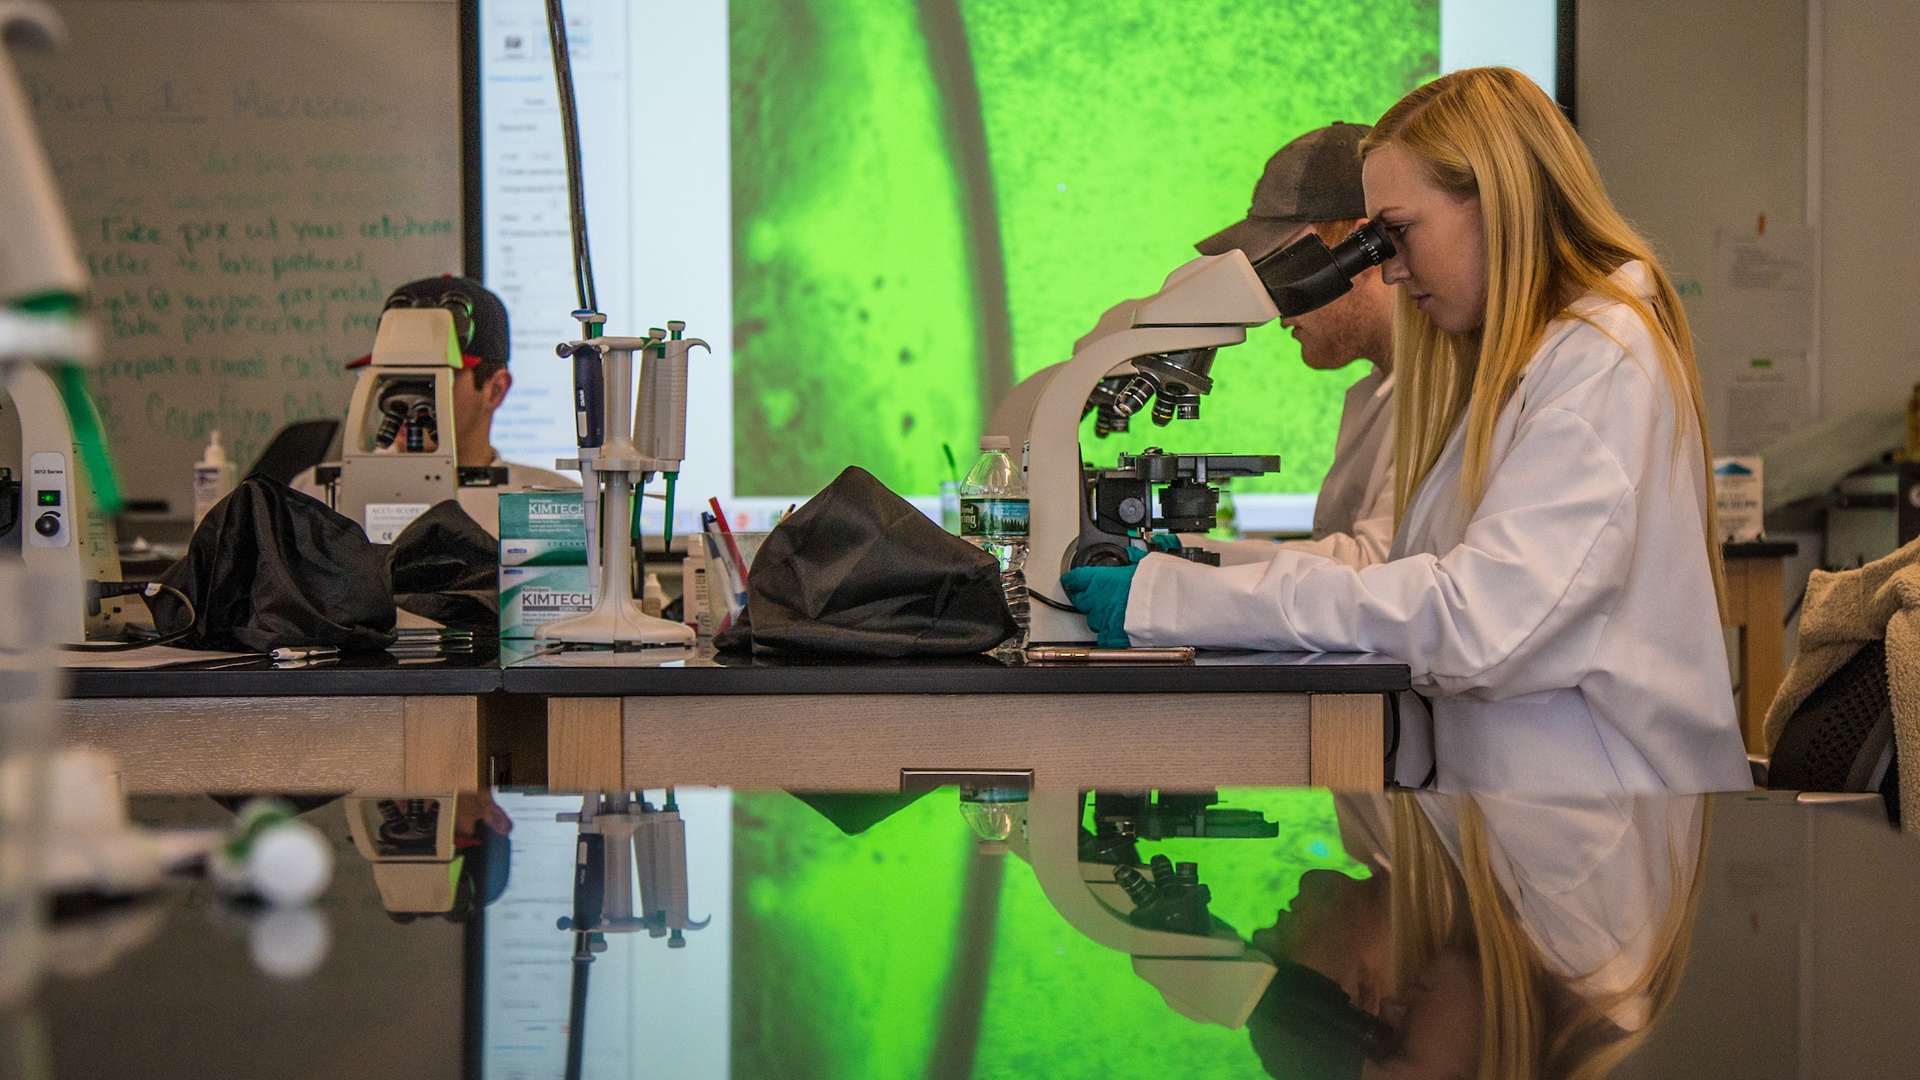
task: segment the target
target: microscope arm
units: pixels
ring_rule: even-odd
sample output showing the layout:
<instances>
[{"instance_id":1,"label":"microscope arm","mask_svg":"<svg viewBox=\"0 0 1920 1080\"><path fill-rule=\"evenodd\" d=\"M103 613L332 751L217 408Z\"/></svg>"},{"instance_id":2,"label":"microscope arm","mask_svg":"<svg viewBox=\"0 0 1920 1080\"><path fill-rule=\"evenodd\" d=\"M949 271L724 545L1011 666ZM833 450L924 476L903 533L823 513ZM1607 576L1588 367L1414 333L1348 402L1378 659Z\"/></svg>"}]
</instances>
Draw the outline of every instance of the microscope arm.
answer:
<instances>
[{"instance_id":1,"label":"microscope arm","mask_svg":"<svg viewBox=\"0 0 1920 1080\"><path fill-rule=\"evenodd\" d=\"M1083 802L1078 790L1035 790L1031 793L1026 818L1026 856L1049 902L1076 931L1105 947L1140 957L1240 959L1247 948L1238 936L1200 936L1139 927L1097 897L1083 878L1079 851Z\"/></svg>"},{"instance_id":2,"label":"microscope arm","mask_svg":"<svg viewBox=\"0 0 1920 1080\"><path fill-rule=\"evenodd\" d=\"M1018 449L1027 437L1028 427L1037 401L1052 379L1067 362L1060 362L1040 369L1016 385L995 409L983 434L1007 437L1011 445ZM1133 375L1137 371L1130 360L1115 366L1102 377Z\"/></svg>"},{"instance_id":3,"label":"microscope arm","mask_svg":"<svg viewBox=\"0 0 1920 1080\"><path fill-rule=\"evenodd\" d=\"M1276 968L1268 957L1246 945L1238 936L1222 930L1217 936L1181 934L1135 926L1127 917L1098 898L1084 877L1079 852L1083 801L1079 792L1036 789L1031 793L1027 811L1024 850L1018 844L1014 849L1028 860L1050 904L1073 929L1101 946L1129 954L1135 974L1158 990L1169 1007L1188 1019L1236 1029L1243 1025L1272 979Z\"/></svg>"},{"instance_id":4,"label":"microscope arm","mask_svg":"<svg viewBox=\"0 0 1920 1080\"><path fill-rule=\"evenodd\" d=\"M1028 482L1031 524L1026 576L1028 589L1056 602L1065 603L1058 576L1068 568L1080 534L1083 491L1078 434L1087 399L1104 377L1137 357L1238 344L1245 340L1246 328L1240 324L1135 328L1100 339L1060 366L1036 398L1028 429ZM1081 616L1037 605L1032 610L1031 639L1037 642L1089 642L1094 636Z\"/></svg>"}]
</instances>

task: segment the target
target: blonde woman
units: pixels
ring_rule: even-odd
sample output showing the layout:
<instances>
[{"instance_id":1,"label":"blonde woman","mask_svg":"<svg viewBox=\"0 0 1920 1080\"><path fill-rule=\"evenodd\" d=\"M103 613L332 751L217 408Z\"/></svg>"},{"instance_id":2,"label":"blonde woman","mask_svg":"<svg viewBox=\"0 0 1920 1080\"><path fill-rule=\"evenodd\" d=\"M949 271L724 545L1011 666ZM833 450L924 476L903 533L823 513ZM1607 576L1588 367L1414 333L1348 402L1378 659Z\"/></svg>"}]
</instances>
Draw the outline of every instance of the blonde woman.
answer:
<instances>
[{"instance_id":1,"label":"blonde woman","mask_svg":"<svg viewBox=\"0 0 1920 1080\"><path fill-rule=\"evenodd\" d=\"M1414 91L1386 113L1361 148L1369 216L1388 225L1399 253L1381 267L1386 283L1400 286L1395 317L1397 529L1390 561L1360 569L1286 550L1264 564L1214 568L1154 553L1134 567L1092 568L1090 576L1131 579L1068 583L1096 631L1123 629L1132 644L1376 652L1407 662L1424 703L1408 700L1396 779L1453 790L1703 792L1751 786L1731 695L1719 617L1719 580L1704 412L1684 310L1650 249L1608 202L1591 159L1558 108L1524 75L1507 68L1452 72Z\"/></svg>"},{"instance_id":2,"label":"blonde woman","mask_svg":"<svg viewBox=\"0 0 1920 1080\"><path fill-rule=\"evenodd\" d=\"M1396 796L1392 913L1396 995L1382 1004L1381 1016L1396 1032L1392 1051L1366 1063L1364 1080L1601 1080L1638 1047L1678 992L1696 916L1709 810L1702 796L1540 801L1484 794Z\"/></svg>"}]
</instances>

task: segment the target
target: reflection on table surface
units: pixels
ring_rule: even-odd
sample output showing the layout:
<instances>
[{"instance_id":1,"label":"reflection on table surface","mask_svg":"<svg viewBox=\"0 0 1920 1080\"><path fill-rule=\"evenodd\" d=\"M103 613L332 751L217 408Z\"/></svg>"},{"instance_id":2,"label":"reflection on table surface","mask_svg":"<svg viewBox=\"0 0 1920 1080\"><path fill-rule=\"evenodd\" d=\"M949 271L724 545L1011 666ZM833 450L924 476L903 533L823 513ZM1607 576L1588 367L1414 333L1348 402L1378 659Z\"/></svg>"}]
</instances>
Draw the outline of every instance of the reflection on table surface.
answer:
<instances>
[{"instance_id":1,"label":"reflection on table surface","mask_svg":"<svg viewBox=\"0 0 1920 1080\"><path fill-rule=\"evenodd\" d=\"M993 670L1024 667L1111 667L1115 664L1090 665L1083 662L1028 662L1018 652L984 653L956 656L919 656L895 659L838 655L780 654L714 650L712 639L701 639L695 647L600 648L566 647L524 639L504 639L499 642L502 667L608 667L619 668L676 667L756 669L871 667L974 669ZM1362 663L1398 663L1370 654L1286 652L1199 649L1190 664L1120 665L1127 668L1182 666L1205 667L1339 667Z\"/></svg>"},{"instance_id":2,"label":"reflection on table surface","mask_svg":"<svg viewBox=\"0 0 1920 1080\"><path fill-rule=\"evenodd\" d=\"M1401 793L1350 797L1303 789L1083 793L947 787L916 795L685 790L582 796L500 791L427 798L314 800L303 812L335 850L334 884L314 908L294 914L224 901L204 883L186 883L142 902L62 903L45 987L7 1026L4 1067L31 1076L36 1031L45 1031L53 1076L692 1077L1098 1076L1320 1077L1587 1076L1660 1077L1911 1076L1920 981L1906 975L1920 955L1920 851L1871 817L1767 795L1562 801ZM231 812L208 797L136 798L134 819L153 825L224 825Z\"/></svg>"}]
</instances>

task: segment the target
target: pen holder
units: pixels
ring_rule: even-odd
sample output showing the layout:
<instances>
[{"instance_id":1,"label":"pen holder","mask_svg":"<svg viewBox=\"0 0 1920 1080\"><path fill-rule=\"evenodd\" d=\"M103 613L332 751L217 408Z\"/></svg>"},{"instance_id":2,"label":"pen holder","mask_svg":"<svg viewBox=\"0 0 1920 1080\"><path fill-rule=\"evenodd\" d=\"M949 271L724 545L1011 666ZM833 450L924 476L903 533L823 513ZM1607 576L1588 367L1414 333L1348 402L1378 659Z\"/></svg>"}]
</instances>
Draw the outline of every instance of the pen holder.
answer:
<instances>
[{"instance_id":1,"label":"pen holder","mask_svg":"<svg viewBox=\"0 0 1920 1080\"><path fill-rule=\"evenodd\" d=\"M746 605L746 574L736 574L731 553L724 537L702 532L701 537L705 547L706 599L710 625L716 634L730 627ZM732 539L746 565L740 569L750 572L751 565L768 534L763 532L733 532Z\"/></svg>"}]
</instances>

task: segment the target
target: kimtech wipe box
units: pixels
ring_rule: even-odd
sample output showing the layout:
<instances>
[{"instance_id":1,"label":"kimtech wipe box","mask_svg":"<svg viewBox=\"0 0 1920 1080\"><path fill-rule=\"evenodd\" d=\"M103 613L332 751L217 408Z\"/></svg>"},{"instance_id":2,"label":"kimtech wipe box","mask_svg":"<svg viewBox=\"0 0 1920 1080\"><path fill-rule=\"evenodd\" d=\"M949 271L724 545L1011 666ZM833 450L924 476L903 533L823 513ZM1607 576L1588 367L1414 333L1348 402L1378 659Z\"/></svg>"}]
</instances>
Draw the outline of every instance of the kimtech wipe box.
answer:
<instances>
[{"instance_id":1,"label":"kimtech wipe box","mask_svg":"<svg viewBox=\"0 0 1920 1080\"><path fill-rule=\"evenodd\" d=\"M565 617L590 611L592 607L588 568L581 566L525 566L500 568L500 635L503 639L533 638L538 627Z\"/></svg>"},{"instance_id":2,"label":"kimtech wipe box","mask_svg":"<svg viewBox=\"0 0 1920 1080\"><path fill-rule=\"evenodd\" d=\"M499 498L500 526L500 637L505 638L531 638L540 625L592 609L590 578L586 560L585 530L581 496L578 492L526 492L502 494Z\"/></svg>"},{"instance_id":3,"label":"kimtech wipe box","mask_svg":"<svg viewBox=\"0 0 1920 1080\"><path fill-rule=\"evenodd\" d=\"M584 566L586 561L586 538L581 493L576 492L526 492L506 493L499 496L500 566Z\"/></svg>"}]
</instances>

